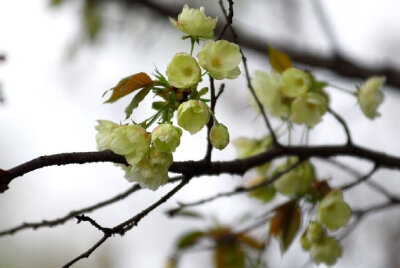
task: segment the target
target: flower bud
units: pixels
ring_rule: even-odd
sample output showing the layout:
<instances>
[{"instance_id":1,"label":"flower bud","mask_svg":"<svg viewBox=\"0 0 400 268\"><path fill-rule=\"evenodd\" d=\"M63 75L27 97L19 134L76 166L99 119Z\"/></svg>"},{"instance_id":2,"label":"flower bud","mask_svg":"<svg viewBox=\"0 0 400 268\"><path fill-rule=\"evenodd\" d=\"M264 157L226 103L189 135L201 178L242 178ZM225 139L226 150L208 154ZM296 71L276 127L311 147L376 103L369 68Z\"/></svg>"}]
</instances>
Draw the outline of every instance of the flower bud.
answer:
<instances>
[{"instance_id":1,"label":"flower bud","mask_svg":"<svg viewBox=\"0 0 400 268\"><path fill-rule=\"evenodd\" d=\"M325 236L321 241L317 243L313 243L310 250L310 254L313 261L318 264L323 263L327 265L331 265L335 264L337 260L342 254L342 247L338 241L336 239L329 237Z\"/></svg>"},{"instance_id":2,"label":"flower bud","mask_svg":"<svg viewBox=\"0 0 400 268\"><path fill-rule=\"evenodd\" d=\"M214 34L214 29L217 22L217 18L213 19L210 17L206 17L203 6L199 9L189 8L188 5L184 5L182 12L178 15L178 19L177 21L171 18L170 17L170 21L176 28L189 36L196 37L204 39L212 39Z\"/></svg>"},{"instance_id":3,"label":"flower bud","mask_svg":"<svg viewBox=\"0 0 400 268\"><path fill-rule=\"evenodd\" d=\"M178 119L178 125L192 134L194 134L201 130L208 122L210 118L210 111L208 106L204 102L196 100L190 100L183 103L179 106L177 114Z\"/></svg>"},{"instance_id":4,"label":"flower bud","mask_svg":"<svg viewBox=\"0 0 400 268\"><path fill-rule=\"evenodd\" d=\"M290 68L285 70L282 74L282 82L283 86L280 88L282 93L286 96L292 98L298 97L306 92L310 89L312 82L311 78L309 74L299 69L295 68Z\"/></svg>"},{"instance_id":5,"label":"flower bud","mask_svg":"<svg viewBox=\"0 0 400 268\"><path fill-rule=\"evenodd\" d=\"M277 191L284 195L289 196L295 196L305 194L310 188L312 182L315 178L315 174L313 166L310 162L305 162L288 172L282 175L274 184ZM273 174L284 171L291 166L296 163L296 158L290 158L287 162L277 167Z\"/></svg>"},{"instance_id":6,"label":"flower bud","mask_svg":"<svg viewBox=\"0 0 400 268\"><path fill-rule=\"evenodd\" d=\"M180 138L182 134L182 130L180 128L172 126L171 124L162 124L160 125L154 129L151 135L151 141L153 142L154 146L158 151L168 153L173 153L179 145L180 143Z\"/></svg>"},{"instance_id":7,"label":"flower bud","mask_svg":"<svg viewBox=\"0 0 400 268\"><path fill-rule=\"evenodd\" d=\"M339 190L334 190L325 196L321 202L318 208L317 215L318 221L328 228L328 229L333 231L345 226L348 222L351 216L351 209L345 201L344 203L342 192Z\"/></svg>"},{"instance_id":8,"label":"flower bud","mask_svg":"<svg viewBox=\"0 0 400 268\"><path fill-rule=\"evenodd\" d=\"M322 117L326 112L328 104L327 100L324 95L316 93L308 92L298 97L292 102L291 107L291 112L290 119L293 123L298 124L304 124L309 127L313 127L321 121Z\"/></svg>"},{"instance_id":9,"label":"flower bud","mask_svg":"<svg viewBox=\"0 0 400 268\"><path fill-rule=\"evenodd\" d=\"M210 41L206 42L201 50L198 55L200 66L207 70L214 79L221 80L226 78L230 79L234 79L240 75L240 70L238 66L241 61L241 55L239 46L233 43L229 42L225 40L220 40L218 41Z\"/></svg>"},{"instance_id":10,"label":"flower bud","mask_svg":"<svg viewBox=\"0 0 400 268\"><path fill-rule=\"evenodd\" d=\"M124 125L119 127L112 131L111 136L110 148L113 152L117 154L124 155L126 159L129 164L135 164L141 160L146 154L150 148L150 136L142 126L138 125Z\"/></svg>"},{"instance_id":11,"label":"flower bud","mask_svg":"<svg viewBox=\"0 0 400 268\"><path fill-rule=\"evenodd\" d=\"M168 64L166 72L168 79L169 83L173 86L177 88L189 88L197 85L200 80L201 76L201 70L195 58L194 58L188 54L184 53L178 53L174 55L174 56L171 62Z\"/></svg>"},{"instance_id":12,"label":"flower bud","mask_svg":"<svg viewBox=\"0 0 400 268\"><path fill-rule=\"evenodd\" d=\"M119 127L121 125L119 125L107 120L97 120L98 124L95 128L98 132L96 135L96 141L98 150L106 150L110 149L111 138L111 134L113 130Z\"/></svg>"},{"instance_id":13,"label":"flower bud","mask_svg":"<svg viewBox=\"0 0 400 268\"><path fill-rule=\"evenodd\" d=\"M210 141L214 148L221 150L225 148L228 145L229 141L229 134L228 130L225 125L221 124L217 124L213 126L210 131Z\"/></svg>"},{"instance_id":14,"label":"flower bud","mask_svg":"<svg viewBox=\"0 0 400 268\"><path fill-rule=\"evenodd\" d=\"M310 243L316 243L322 240L325 236L325 231L323 227L317 222L310 222L306 232L306 237Z\"/></svg>"},{"instance_id":15,"label":"flower bud","mask_svg":"<svg viewBox=\"0 0 400 268\"><path fill-rule=\"evenodd\" d=\"M359 104L362 111L368 118L373 119L381 114L377 110L379 105L384 101L384 95L380 89L385 82L385 77L379 77L375 76L370 78L362 85L358 91L357 95Z\"/></svg>"}]
</instances>

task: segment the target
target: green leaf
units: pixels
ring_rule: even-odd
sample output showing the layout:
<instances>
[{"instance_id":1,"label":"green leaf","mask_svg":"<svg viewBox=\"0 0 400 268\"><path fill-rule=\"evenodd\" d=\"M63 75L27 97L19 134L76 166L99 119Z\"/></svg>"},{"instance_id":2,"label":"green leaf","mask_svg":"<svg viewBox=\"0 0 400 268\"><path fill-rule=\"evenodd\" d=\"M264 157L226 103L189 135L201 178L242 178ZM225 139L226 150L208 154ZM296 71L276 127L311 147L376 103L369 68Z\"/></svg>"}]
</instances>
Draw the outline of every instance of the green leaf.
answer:
<instances>
[{"instance_id":1,"label":"green leaf","mask_svg":"<svg viewBox=\"0 0 400 268\"><path fill-rule=\"evenodd\" d=\"M225 243L218 245L215 250L215 264L217 268L244 268L245 266L245 255L241 248L236 244L234 243L231 244Z\"/></svg>"},{"instance_id":2,"label":"green leaf","mask_svg":"<svg viewBox=\"0 0 400 268\"><path fill-rule=\"evenodd\" d=\"M152 108L155 110L160 110L165 108L168 104L167 102L159 101L157 102L153 102L152 104Z\"/></svg>"},{"instance_id":3,"label":"green leaf","mask_svg":"<svg viewBox=\"0 0 400 268\"><path fill-rule=\"evenodd\" d=\"M128 119L131 115L134 109L138 107L139 103L143 100L150 91L151 90L151 86L152 85L148 86L139 91L134 97L129 105L125 108L126 118L124 119Z\"/></svg>"},{"instance_id":4,"label":"green leaf","mask_svg":"<svg viewBox=\"0 0 400 268\"><path fill-rule=\"evenodd\" d=\"M270 46L268 46L269 60L271 65L274 70L280 73L281 73L292 66L292 63L290 58L288 55L281 51L277 50Z\"/></svg>"},{"instance_id":5,"label":"green leaf","mask_svg":"<svg viewBox=\"0 0 400 268\"><path fill-rule=\"evenodd\" d=\"M201 96L207 94L208 90L209 90L208 87L203 87L199 92L198 94Z\"/></svg>"},{"instance_id":6,"label":"green leaf","mask_svg":"<svg viewBox=\"0 0 400 268\"><path fill-rule=\"evenodd\" d=\"M178 240L176 245L177 249L182 249L190 247L196 245L199 241L199 240L205 236L205 234L204 232L195 230L196 231L191 231L182 235Z\"/></svg>"},{"instance_id":7,"label":"green leaf","mask_svg":"<svg viewBox=\"0 0 400 268\"><path fill-rule=\"evenodd\" d=\"M155 84L152 80L146 73L142 72L124 78L119 81L119 83L111 90L113 91L111 97L105 102L108 103L112 103L129 94L137 90Z\"/></svg>"},{"instance_id":8,"label":"green leaf","mask_svg":"<svg viewBox=\"0 0 400 268\"><path fill-rule=\"evenodd\" d=\"M291 244L295 237L300 227L301 219L301 214L299 206L296 200L292 200L282 205L275 210L276 212L270 223L270 233L276 237L280 242L283 252L287 250Z\"/></svg>"}]
</instances>

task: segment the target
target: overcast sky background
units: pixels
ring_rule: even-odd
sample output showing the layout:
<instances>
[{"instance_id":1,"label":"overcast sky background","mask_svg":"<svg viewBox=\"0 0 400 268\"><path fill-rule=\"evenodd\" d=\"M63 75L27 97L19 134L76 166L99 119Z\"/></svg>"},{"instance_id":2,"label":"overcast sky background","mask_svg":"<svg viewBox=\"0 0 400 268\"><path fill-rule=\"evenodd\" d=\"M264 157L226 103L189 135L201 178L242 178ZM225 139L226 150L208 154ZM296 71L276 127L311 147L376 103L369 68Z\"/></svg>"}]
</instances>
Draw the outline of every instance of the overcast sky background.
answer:
<instances>
[{"instance_id":1,"label":"overcast sky background","mask_svg":"<svg viewBox=\"0 0 400 268\"><path fill-rule=\"evenodd\" d=\"M0 108L0 120L2 127L0 134L0 168L7 169L41 155L79 151L92 151L96 149L94 128L96 119L121 120L129 98L112 105L103 105L102 93L117 83L120 78L141 71L152 73L155 64L162 72L175 53L189 50L188 42L179 40L180 34L166 21L160 22L148 17L151 13L135 12L126 19L115 19L98 43L92 46L82 45L71 58L74 45L79 45L80 9L79 0L58 9L50 9L46 0L29 1L0 1L0 53L7 54L7 61L0 64L0 81L6 101ZM8 191L0 196L0 229L8 228L25 221L37 221L59 217L72 210L95 203L127 189L131 185L124 180L122 172L111 164L92 164L83 166L50 167L33 172L15 180ZM162 212L175 206L176 201L193 201L196 196L205 197L217 192L231 189L244 180L238 177L223 176L219 178L197 178L170 202L142 221L139 226L124 236L112 238L89 258L78 263L75 267L162 267L167 255L172 252L173 238L187 228L211 226L211 219L206 223L188 220L169 220ZM334 25L341 48L358 60L368 63L397 63L400 67L400 2L393 0L322 1ZM35 231L27 230L13 236L0 238L0 267L59 267L85 250L102 236L91 226L71 221L62 226ZM252 6L249 1L237 1L237 23L243 28L274 40L285 40L326 52L330 46L307 1L287 0L301 7L290 21L284 15L285 7L278 1L269 1L269 7L256 0ZM398 94L388 87L385 89L386 99L380 110L383 116L372 123L363 117L354 99L332 89L328 89L334 108L347 117L353 132L354 139L357 143L400 156ZM389 267L394 256L388 248L397 244L389 243L398 233L399 210L392 210L367 218L345 243L344 256L335 267ZM233 138L240 136L260 137L264 132L264 126L246 102L246 81L242 78L229 83L217 109L218 120L227 125ZM171 187L167 186L158 192L144 191L91 215L105 226L112 226L125 220L149 205ZM242 197L236 197L198 208L229 224L237 220L248 209L261 208L258 203ZM173 157L177 160L201 158L205 150L205 130L195 136L184 134L181 146ZM330 116L325 116L323 125L312 131L311 143L336 143L345 140L341 128ZM277 244L269 255L273 267L290 267L307 261L309 255L301 251L296 242L281 261ZM384 200L365 187L345 194L348 202L358 209ZM373 177L400 194L397 172L383 170ZM205 254L191 254L183 259L182 267L211 267L211 258L204 259ZM332 173L332 168L323 164L318 170L321 177L332 177L334 186L349 180L349 176L341 172ZM251 70L269 70L267 58L249 52L249 63ZM318 77L332 79L336 83L353 89L358 80L344 80L321 71ZM235 149L231 145L225 150L214 154L215 159L231 159L235 157ZM135 118L145 118L149 110L144 103L134 114ZM362 170L367 171L370 164L352 160ZM109 15L120 14L117 8L110 6ZM199 6L203 1L191 1ZM123 30L116 31L122 25Z\"/></svg>"}]
</instances>

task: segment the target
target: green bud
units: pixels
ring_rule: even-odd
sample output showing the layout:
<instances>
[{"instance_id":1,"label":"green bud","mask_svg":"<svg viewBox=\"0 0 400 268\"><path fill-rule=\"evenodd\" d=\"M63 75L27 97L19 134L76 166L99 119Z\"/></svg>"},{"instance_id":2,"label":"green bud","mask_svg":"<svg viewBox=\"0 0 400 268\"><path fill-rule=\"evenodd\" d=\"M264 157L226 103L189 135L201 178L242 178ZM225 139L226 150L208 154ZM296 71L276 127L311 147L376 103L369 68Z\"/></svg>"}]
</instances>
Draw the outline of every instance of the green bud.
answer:
<instances>
[{"instance_id":1,"label":"green bud","mask_svg":"<svg viewBox=\"0 0 400 268\"><path fill-rule=\"evenodd\" d=\"M196 100L190 100L183 103L179 106L177 114L178 119L178 125L192 134L194 134L201 130L208 122L210 118L210 111L208 106L204 102Z\"/></svg>"},{"instance_id":2,"label":"green bud","mask_svg":"<svg viewBox=\"0 0 400 268\"><path fill-rule=\"evenodd\" d=\"M309 251L311 247L312 244L310 242L307 238L306 235L306 231L300 238L300 242L301 246L304 251Z\"/></svg>"},{"instance_id":3,"label":"green bud","mask_svg":"<svg viewBox=\"0 0 400 268\"><path fill-rule=\"evenodd\" d=\"M95 128L98 132L96 135L96 141L98 150L106 150L110 149L111 138L111 134L113 130L119 127L121 125L119 125L107 120L97 120L98 124Z\"/></svg>"},{"instance_id":4,"label":"green bud","mask_svg":"<svg viewBox=\"0 0 400 268\"><path fill-rule=\"evenodd\" d=\"M177 88L189 88L197 85L200 80L201 76L201 70L195 58L194 58L188 54L184 53L176 53L171 62L168 64L166 74L167 74L169 83L173 86Z\"/></svg>"},{"instance_id":5,"label":"green bud","mask_svg":"<svg viewBox=\"0 0 400 268\"><path fill-rule=\"evenodd\" d=\"M221 124L217 124L213 126L210 131L210 141L214 148L221 150L225 148L229 143L229 134L228 130L225 125Z\"/></svg>"},{"instance_id":6,"label":"green bud","mask_svg":"<svg viewBox=\"0 0 400 268\"><path fill-rule=\"evenodd\" d=\"M325 236L325 231L323 227L317 222L310 222L306 232L306 237L310 243L316 243L322 240Z\"/></svg>"},{"instance_id":7,"label":"green bud","mask_svg":"<svg viewBox=\"0 0 400 268\"><path fill-rule=\"evenodd\" d=\"M118 127L112 131L111 136L110 148L113 152L117 154L124 155L126 159L129 164L134 164L140 161L146 154L150 148L150 136L142 126L138 125L126 125Z\"/></svg>"},{"instance_id":8,"label":"green bud","mask_svg":"<svg viewBox=\"0 0 400 268\"><path fill-rule=\"evenodd\" d=\"M299 69L295 68L290 68L285 70L282 74L282 82L283 86L280 88L282 93L286 96L292 98L298 97L299 96L303 94L309 90L312 84L312 80L309 74Z\"/></svg>"},{"instance_id":9,"label":"green bud","mask_svg":"<svg viewBox=\"0 0 400 268\"><path fill-rule=\"evenodd\" d=\"M333 231L345 226L346 226L351 216L351 209L345 201L344 203L342 192L339 190L334 190L325 196L319 205L317 213L318 221L328 228L328 229Z\"/></svg>"},{"instance_id":10,"label":"green bud","mask_svg":"<svg viewBox=\"0 0 400 268\"><path fill-rule=\"evenodd\" d=\"M201 51L199 52L198 57L201 67L208 71L211 76L215 79L220 80L227 78L228 79L234 79L240 75L240 70L238 66L241 61L241 55L239 46L233 43L229 42L225 40L220 40L218 41L209 41L205 43Z\"/></svg>"},{"instance_id":11,"label":"green bud","mask_svg":"<svg viewBox=\"0 0 400 268\"><path fill-rule=\"evenodd\" d=\"M171 124L162 124L160 125L154 129L151 135L151 141L153 142L154 146L158 151L168 153L173 153L179 145L180 143L180 138L182 134L182 130L180 128L172 126Z\"/></svg>"},{"instance_id":12,"label":"green bud","mask_svg":"<svg viewBox=\"0 0 400 268\"><path fill-rule=\"evenodd\" d=\"M380 89L385 82L385 78L383 77L374 76L368 79L359 89L357 93L357 98L363 113L370 119L374 119L380 115L377 110L379 106L384 100L384 95Z\"/></svg>"},{"instance_id":13,"label":"green bud","mask_svg":"<svg viewBox=\"0 0 400 268\"><path fill-rule=\"evenodd\" d=\"M275 181L274 185L278 192L284 195L289 196L295 196L305 194L310 188L312 182L315 178L315 174L313 166L310 162L304 162L295 168L281 176L277 181ZM296 158L290 158L287 162L277 167L273 174L273 175L279 172L283 171L295 163Z\"/></svg>"},{"instance_id":14,"label":"green bud","mask_svg":"<svg viewBox=\"0 0 400 268\"><path fill-rule=\"evenodd\" d=\"M321 94L309 92L298 97L292 102L291 106L291 110L290 119L293 123L298 124L304 124L310 127L312 127L319 123L322 119L322 117L326 112L328 104L326 98Z\"/></svg>"},{"instance_id":15,"label":"green bud","mask_svg":"<svg viewBox=\"0 0 400 268\"><path fill-rule=\"evenodd\" d=\"M217 23L217 18L213 19L210 17L206 17L203 6L199 9L189 8L188 5L184 5L182 12L178 15L178 19L177 21L171 18L170 17L170 21L176 28L189 36L196 37L204 39L212 39L214 34L214 29Z\"/></svg>"},{"instance_id":16,"label":"green bud","mask_svg":"<svg viewBox=\"0 0 400 268\"><path fill-rule=\"evenodd\" d=\"M327 265L331 265L335 264L337 260L342 254L342 247L338 241L336 239L329 237L325 236L320 242L312 244L310 251L310 254L313 261L318 264L323 263Z\"/></svg>"}]
</instances>

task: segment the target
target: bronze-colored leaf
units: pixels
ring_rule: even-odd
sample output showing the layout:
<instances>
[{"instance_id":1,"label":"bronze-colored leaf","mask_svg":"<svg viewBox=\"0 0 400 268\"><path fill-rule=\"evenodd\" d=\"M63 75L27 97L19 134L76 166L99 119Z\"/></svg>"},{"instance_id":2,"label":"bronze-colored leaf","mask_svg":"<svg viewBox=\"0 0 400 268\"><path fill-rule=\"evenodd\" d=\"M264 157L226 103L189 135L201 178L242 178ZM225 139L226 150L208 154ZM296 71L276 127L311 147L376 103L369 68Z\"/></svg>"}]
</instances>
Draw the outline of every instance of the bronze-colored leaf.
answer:
<instances>
[{"instance_id":1,"label":"bronze-colored leaf","mask_svg":"<svg viewBox=\"0 0 400 268\"><path fill-rule=\"evenodd\" d=\"M300 209L298 204L296 200L290 201L277 208L274 216L271 221L270 226L270 233L276 237L280 241L283 252L288 249L296 235L300 227L301 219L301 214Z\"/></svg>"},{"instance_id":2,"label":"bronze-colored leaf","mask_svg":"<svg viewBox=\"0 0 400 268\"><path fill-rule=\"evenodd\" d=\"M149 86L153 84L153 81L146 73L142 72L124 78L120 80L118 84L113 88L112 89L112 94L110 98L106 101L106 103L110 103L114 102L127 95L139 89Z\"/></svg>"},{"instance_id":3,"label":"bronze-colored leaf","mask_svg":"<svg viewBox=\"0 0 400 268\"><path fill-rule=\"evenodd\" d=\"M269 58L270 63L273 69L278 72L281 73L292 66L292 64L291 60L289 56L283 52L275 49L273 47L269 46L268 48Z\"/></svg>"},{"instance_id":4,"label":"bronze-colored leaf","mask_svg":"<svg viewBox=\"0 0 400 268\"><path fill-rule=\"evenodd\" d=\"M233 244L218 244L215 250L215 256L214 254L216 268L244 268L245 266L245 254L241 248L235 243L231 243Z\"/></svg>"},{"instance_id":5,"label":"bronze-colored leaf","mask_svg":"<svg viewBox=\"0 0 400 268\"><path fill-rule=\"evenodd\" d=\"M264 248L264 243L263 243L259 241L255 238L245 234L242 234L238 236L238 239L240 243L245 244L250 247L254 249L260 249Z\"/></svg>"}]
</instances>

